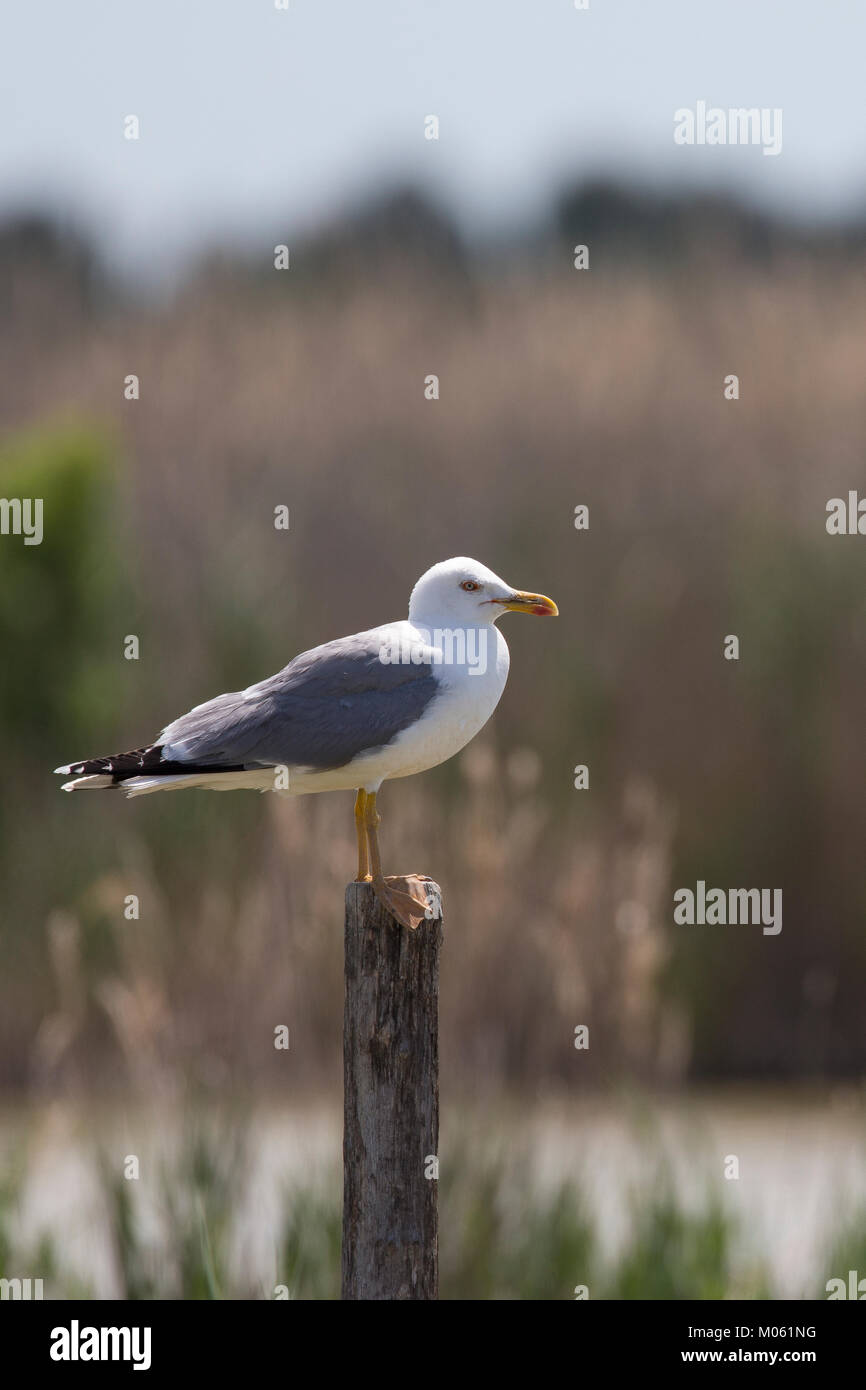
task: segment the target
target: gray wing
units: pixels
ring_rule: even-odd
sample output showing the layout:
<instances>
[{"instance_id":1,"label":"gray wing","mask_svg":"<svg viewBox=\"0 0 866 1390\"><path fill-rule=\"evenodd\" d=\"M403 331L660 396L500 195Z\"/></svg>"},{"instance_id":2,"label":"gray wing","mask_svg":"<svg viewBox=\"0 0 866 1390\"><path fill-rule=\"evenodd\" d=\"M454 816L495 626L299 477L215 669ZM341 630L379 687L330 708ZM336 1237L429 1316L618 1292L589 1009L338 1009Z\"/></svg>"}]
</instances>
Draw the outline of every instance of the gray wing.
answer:
<instances>
[{"instance_id":1,"label":"gray wing","mask_svg":"<svg viewBox=\"0 0 866 1390\"><path fill-rule=\"evenodd\" d=\"M343 766L363 752L386 745L423 714L440 689L431 664L384 663L379 659L383 635L374 631L334 641L299 655L279 673L244 692L227 693L199 706L167 726L160 736L164 757L201 766L286 765L330 769Z\"/></svg>"}]
</instances>

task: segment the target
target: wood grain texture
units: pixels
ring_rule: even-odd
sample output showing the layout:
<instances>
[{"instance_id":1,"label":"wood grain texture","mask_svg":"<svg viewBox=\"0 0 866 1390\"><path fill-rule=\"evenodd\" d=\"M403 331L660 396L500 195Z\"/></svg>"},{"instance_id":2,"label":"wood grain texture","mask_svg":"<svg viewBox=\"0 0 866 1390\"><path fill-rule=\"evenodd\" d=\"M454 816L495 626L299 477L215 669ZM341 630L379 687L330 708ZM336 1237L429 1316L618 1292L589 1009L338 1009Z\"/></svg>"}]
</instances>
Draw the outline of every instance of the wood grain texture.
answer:
<instances>
[{"instance_id":1,"label":"wood grain texture","mask_svg":"<svg viewBox=\"0 0 866 1390\"><path fill-rule=\"evenodd\" d=\"M412 931L397 924L376 898L369 884L351 883L346 890L345 945L346 994L344 1016L344 1160L342 1294L344 1300L435 1300L438 1296L438 1213L436 1177L427 1176L438 1153L438 1004L440 951L443 937L441 913Z\"/></svg>"}]
</instances>

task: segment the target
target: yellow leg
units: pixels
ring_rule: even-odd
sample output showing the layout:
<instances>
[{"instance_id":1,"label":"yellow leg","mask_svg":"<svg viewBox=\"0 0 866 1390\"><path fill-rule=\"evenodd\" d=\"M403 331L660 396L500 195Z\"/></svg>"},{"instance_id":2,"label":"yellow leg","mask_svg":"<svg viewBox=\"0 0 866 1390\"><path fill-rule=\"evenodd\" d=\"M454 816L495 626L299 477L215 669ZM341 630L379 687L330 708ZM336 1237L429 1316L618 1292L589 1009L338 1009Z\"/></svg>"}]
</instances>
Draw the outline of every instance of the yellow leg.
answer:
<instances>
[{"instance_id":1,"label":"yellow leg","mask_svg":"<svg viewBox=\"0 0 866 1390\"><path fill-rule=\"evenodd\" d=\"M367 793L363 813L369 847L370 867L374 892L379 900L394 919L404 926L415 930L427 917L439 915L436 905L429 896L425 885L431 881L419 875L385 877L382 873L378 836L379 815L377 810L375 793Z\"/></svg>"},{"instance_id":2,"label":"yellow leg","mask_svg":"<svg viewBox=\"0 0 866 1390\"><path fill-rule=\"evenodd\" d=\"M378 813L376 803L376 793L358 793L365 796L365 804L363 812L369 852L370 867L373 878L381 877L381 863L377 829L381 819Z\"/></svg>"},{"instance_id":3,"label":"yellow leg","mask_svg":"<svg viewBox=\"0 0 866 1390\"><path fill-rule=\"evenodd\" d=\"M358 868L357 881L369 881L370 877L369 866L367 830L365 817L367 794L363 789L358 789L355 805L355 817L358 851Z\"/></svg>"}]
</instances>

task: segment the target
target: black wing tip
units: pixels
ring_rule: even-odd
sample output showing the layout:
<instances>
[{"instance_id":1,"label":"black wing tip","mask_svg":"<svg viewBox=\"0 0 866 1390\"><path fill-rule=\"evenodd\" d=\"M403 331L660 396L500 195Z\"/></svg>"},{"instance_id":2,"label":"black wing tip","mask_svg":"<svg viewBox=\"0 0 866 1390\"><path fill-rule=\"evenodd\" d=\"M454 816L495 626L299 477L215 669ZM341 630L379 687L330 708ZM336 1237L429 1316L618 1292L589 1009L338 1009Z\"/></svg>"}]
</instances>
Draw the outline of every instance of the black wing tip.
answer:
<instances>
[{"instance_id":1,"label":"black wing tip","mask_svg":"<svg viewBox=\"0 0 866 1390\"><path fill-rule=\"evenodd\" d=\"M124 753L83 760L55 769L56 774L75 777L95 775L112 775L117 783L127 778L154 772L160 767L162 745L153 745Z\"/></svg>"},{"instance_id":2,"label":"black wing tip","mask_svg":"<svg viewBox=\"0 0 866 1390\"><path fill-rule=\"evenodd\" d=\"M150 776L156 774L164 776L204 773L238 772L246 770L244 764L226 765L222 764L202 765L162 759L163 745L152 745L144 748L120 754L84 760L55 769L56 774L73 777L80 777L96 775L111 775L115 785L140 776Z\"/></svg>"}]
</instances>

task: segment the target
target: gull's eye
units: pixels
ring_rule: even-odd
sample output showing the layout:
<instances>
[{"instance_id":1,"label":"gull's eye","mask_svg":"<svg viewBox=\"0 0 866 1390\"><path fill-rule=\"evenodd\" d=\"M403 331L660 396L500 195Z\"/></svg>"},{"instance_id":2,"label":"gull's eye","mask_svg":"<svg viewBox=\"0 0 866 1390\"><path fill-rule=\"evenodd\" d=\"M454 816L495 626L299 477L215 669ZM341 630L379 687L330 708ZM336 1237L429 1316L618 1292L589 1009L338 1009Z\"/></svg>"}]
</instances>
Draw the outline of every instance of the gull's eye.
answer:
<instances>
[{"instance_id":1,"label":"gull's eye","mask_svg":"<svg viewBox=\"0 0 866 1390\"><path fill-rule=\"evenodd\" d=\"M481 586L477 582L470 580L464 580L460 586L462 590L469 592L473 592L479 590Z\"/></svg>"}]
</instances>

